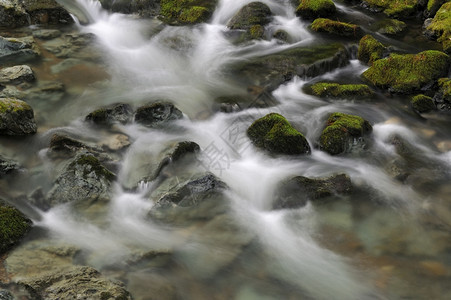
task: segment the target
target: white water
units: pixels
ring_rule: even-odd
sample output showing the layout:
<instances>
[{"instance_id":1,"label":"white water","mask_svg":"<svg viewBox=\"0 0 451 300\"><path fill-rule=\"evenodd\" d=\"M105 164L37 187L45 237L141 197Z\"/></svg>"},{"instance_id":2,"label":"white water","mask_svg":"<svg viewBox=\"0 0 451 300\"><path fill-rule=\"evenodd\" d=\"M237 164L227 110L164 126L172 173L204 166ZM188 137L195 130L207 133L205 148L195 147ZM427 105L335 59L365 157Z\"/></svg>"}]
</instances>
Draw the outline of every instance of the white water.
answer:
<instances>
[{"instance_id":1,"label":"white water","mask_svg":"<svg viewBox=\"0 0 451 300\"><path fill-rule=\"evenodd\" d=\"M165 142L188 140L198 143L202 149L200 169L214 173L229 186L228 198L231 204L231 216L243 230L255 236L268 261L262 267L272 277L298 289L313 299L378 299L383 297L371 281L371 270L357 268L357 263L322 246L316 238L322 222L320 215L312 204L293 210L270 211L278 182L292 176L325 177L338 173L347 173L355 185L366 188L374 193L372 197L403 216L417 213L423 198L409 186L395 181L382 169L377 160L352 157L333 157L313 147L328 114L337 111L359 114L374 123L374 150L387 160L398 157L388 140L393 134L399 134L429 157L434 157L434 151L422 144L416 132L403 125L384 124L389 117L378 105L345 101L328 102L303 93L301 88L308 82L297 78L278 88L273 94L280 102L278 106L265 109L249 109L233 114L216 113L205 118L198 117L203 111L212 112L215 95L239 93L243 90L225 75L224 68L234 62L277 51L295 45L310 43L314 39L306 29L307 25L295 16L290 1L261 1L268 5L276 16L268 28L273 32L279 29L287 31L292 38L291 45L281 45L274 41L257 41L245 46L231 44L224 35L227 22L241 7L251 1L221 0L210 23L191 27L165 27L158 31L159 24L130 18L124 15L104 13L97 1L77 0L77 8L85 14L90 23L79 27L81 31L95 34L105 57L111 79L109 85L113 91L104 102L111 103L126 99L134 105L157 99L169 99L187 115L176 124L184 129L182 133L171 133L148 130L136 125L129 125L121 127L133 143L123 159L113 198L107 209L99 209L97 218L75 215L68 206L57 207L43 214L37 225L47 228L54 237L75 245L91 253L89 263L99 268L117 263L138 251L169 249L181 252L180 256L192 257L191 249L208 252L209 241L194 229L171 228L149 221L147 213L154 203L147 198L152 189L152 183L140 192L127 192L120 187L143 162L139 158L161 152ZM273 111L280 112L293 124L305 134L312 148L312 156L298 158L274 158L255 149L246 138L245 131L254 119ZM356 78L366 68L356 61L351 61L349 66L314 79L331 80L351 74ZM217 148L226 159L212 166L207 151L212 147ZM191 272L203 266L193 266L186 260L186 264ZM239 134L227 138L227 132L232 129ZM219 243L216 248L227 253L228 249ZM441 159L449 162L450 153L444 153ZM92 108L101 106L93 101ZM192 294L186 299L196 299ZM74 122L71 126L82 126Z\"/></svg>"}]
</instances>

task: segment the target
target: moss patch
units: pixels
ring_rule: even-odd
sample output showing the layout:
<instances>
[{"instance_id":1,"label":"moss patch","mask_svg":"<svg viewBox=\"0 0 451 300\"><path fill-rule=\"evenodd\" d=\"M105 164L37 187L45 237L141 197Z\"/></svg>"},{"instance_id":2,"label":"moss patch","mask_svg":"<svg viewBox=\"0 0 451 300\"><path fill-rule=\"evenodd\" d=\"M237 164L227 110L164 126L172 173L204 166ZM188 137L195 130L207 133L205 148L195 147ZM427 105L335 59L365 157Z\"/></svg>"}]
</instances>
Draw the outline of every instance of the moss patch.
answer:
<instances>
[{"instance_id":1,"label":"moss patch","mask_svg":"<svg viewBox=\"0 0 451 300\"><path fill-rule=\"evenodd\" d=\"M319 18L314 20L310 27L313 31L319 32L336 35L350 37L355 37L361 35L361 30L360 26L348 23L336 21L325 18Z\"/></svg>"},{"instance_id":2,"label":"moss patch","mask_svg":"<svg viewBox=\"0 0 451 300\"><path fill-rule=\"evenodd\" d=\"M370 35L366 35L359 41L358 56L357 54L358 59L367 64L372 65L374 61L378 60L382 58L385 51L386 51L386 47L372 36Z\"/></svg>"},{"instance_id":3,"label":"moss patch","mask_svg":"<svg viewBox=\"0 0 451 300\"><path fill-rule=\"evenodd\" d=\"M392 54L387 58L381 59L374 62L372 66L362 74L363 77L378 87L391 90L392 92L408 94L421 89L425 85L439 78L447 75L450 61L449 56L442 52L433 50L429 50L415 54L405 54L407 55Z\"/></svg>"},{"instance_id":4,"label":"moss patch","mask_svg":"<svg viewBox=\"0 0 451 300\"><path fill-rule=\"evenodd\" d=\"M336 8L332 0L301 0L296 10L296 14L301 17L307 19L314 19L320 17L328 17L336 13Z\"/></svg>"},{"instance_id":5,"label":"moss patch","mask_svg":"<svg viewBox=\"0 0 451 300\"><path fill-rule=\"evenodd\" d=\"M350 151L349 144L354 143L355 139L361 138L366 134L372 132L372 127L369 122L359 116L352 115L341 113L332 113L327 120L326 126L320 137L319 143L320 149L334 155Z\"/></svg>"},{"instance_id":6,"label":"moss patch","mask_svg":"<svg viewBox=\"0 0 451 300\"><path fill-rule=\"evenodd\" d=\"M161 5L160 16L163 21L169 24L174 25L182 25L195 24L207 21L211 16L216 5L217 1L199 0L161 0L160 5Z\"/></svg>"},{"instance_id":7,"label":"moss patch","mask_svg":"<svg viewBox=\"0 0 451 300\"><path fill-rule=\"evenodd\" d=\"M411 101L412 108L416 111L420 113L424 113L429 112L435 109L436 107L432 98L422 94L421 94L414 96Z\"/></svg>"},{"instance_id":8,"label":"moss patch","mask_svg":"<svg viewBox=\"0 0 451 300\"><path fill-rule=\"evenodd\" d=\"M310 148L308 143L304 136L291 125L282 115L275 113L271 113L255 121L247 130L247 134L255 146L266 150L275 154L284 154L293 155L310 153Z\"/></svg>"},{"instance_id":9,"label":"moss patch","mask_svg":"<svg viewBox=\"0 0 451 300\"><path fill-rule=\"evenodd\" d=\"M377 32L380 33L387 35L396 35L400 34L406 30L407 26L405 22L399 20L393 19L386 19L379 22L376 24Z\"/></svg>"},{"instance_id":10,"label":"moss patch","mask_svg":"<svg viewBox=\"0 0 451 300\"><path fill-rule=\"evenodd\" d=\"M439 92L441 95L441 97L445 102L450 103L451 103L451 79L449 78L441 78L438 80L439 88Z\"/></svg>"},{"instance_id":11,"label":"moss patch","mask_svg":"<svg viewBox=\"0 0 451 300\"><path fill-rule=\"evenodd\" d=\"M31 221L27 218L19 211L12 207L0 206L0 254L10 249L13 245L17 244L30 229L31 227Z\"/></svg>"},{"instance_id":12,"label":"moss patch","mask_svg":"<svg viewBox=\"0 0 451 300\"><path fill-rule=\"evenodd\" d=\"M373 96L373 92L367 85L361 84L349 84L327 83L316 83L306 89L307 92L314 95L319 97L336 98L344 98L353 99Z\"/></svg>"},{"instance_id":13,"label":"moss patch","mask_svg":"<svg viewBox=\"0 0 451 300\"><path fill-rule=\"evenodd\" d=\"M432 31L437 38L437 41L442 43L443 50L450 53L451 47L451 2L446 2L448 3L443 4L437 12L431 23L426 29Z\"/></svg>"},{"instance_id":14,"label":"moss patch","mask_svg":"<svg viewBox=\"0 0 451 300\"><path fill-rule=\"evenodd\" d=\"M390 17L408 17L413 15L416 11L418 0L382 0L384 1L378 0L365 0L371 7L378 8L382 8L385 14Z\"/></svg>"},{"instance_id":15,"label":"moss patch","mask_svg":"<svg viewBox=\"0 0 451 300\"><path fill-rule=\"evenodd\" d=\"M11 98L0 98L0 114L4 113L13 112L17 112L27 110L32 110L32 108L25 102L17 99Z\"/></svg>"}]
</instances>

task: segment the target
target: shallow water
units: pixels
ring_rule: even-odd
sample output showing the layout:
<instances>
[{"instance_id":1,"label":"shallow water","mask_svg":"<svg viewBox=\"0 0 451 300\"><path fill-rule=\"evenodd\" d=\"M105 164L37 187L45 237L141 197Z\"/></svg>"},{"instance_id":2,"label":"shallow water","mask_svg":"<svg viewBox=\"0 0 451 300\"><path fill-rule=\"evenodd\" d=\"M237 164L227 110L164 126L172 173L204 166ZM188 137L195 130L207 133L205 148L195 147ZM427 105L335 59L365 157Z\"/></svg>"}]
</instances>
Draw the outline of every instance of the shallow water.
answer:
<instances>
[{"instance_id":1,"label":"shallow water","mask_svg":"<svg viewBox=\"0 0 451 300\"><path fill-rule=\"evenodd\" d=\"M25 173L0 186L9 195L29 194L38 187L48 192L64 162L50 160L46 155L49 139L54 132L68 133L96 146L116 132L127 135L131 144L126 151L112 153L118 176L109 202L77 207L61 205L44 212L37 209L33 216L37 234L28 238L42 247L50 243L70 244L80 251L74 259L75 263L91 265L110 277L122 281L136 299L194 299L447 299L450 293L449 278L451 274L451 205L449 180L451 175L450 119L439 115L424 119L412 112L406 99L379 93L376 98L360 101L343 100L329 101L305 94L301 87L315 81L361 82L360 74L367 68L354 58L347 66L314 78L295 78L271 92L280 104L267 108L251 108L228 114L217 112L217 97L225 95L246 95L246 87L228 76L227 67L245 60L299 45L309 45L319 40L307 28L308 24L296 17L290 1L261 1L269 5L276 18L267 26L272 33L281 28L291 35L290 45L273 40L234 45L225 35L227 22L247 1L221 0L210 22L201 25L181 27L164 26L157 20L140 20L124 15L106 13L95 1L79 0L72 2L90 23L66 28L67 32L89 33L95 36L89 44L95 51L81 49L80 60L60 73L51 68L65 60L44 50L44 62L32 65L39 80L60 80L66 87L66 94L52 102L41 99L29 101L35 111L39 132L35 137L23 139L1 137L1 154L16 159L29 170ZM193 174L207 171L213 173L228 185L225 212L209 220L176 220L172 225L149 219L148 213L165 188ZM100 106L123 101L134 106L160 99L172 101L186 115L171 128L163 130L146 128L135 124L118 126L112 131L92 127L82 120L89 113ZM279 182L294 176L325 177L338 173L347 173L357 189L355 193L295 209L271 210ZM246 136L245 131L254 120L270 112L280 112L306 136L312 148L311 156L274 157L255 149ZM360 115L369 121L374 127L370 149L348 156L331 156L314 147L329 113L337 111ZM202 150L195 163L188 163L168 171L170 179L164 182L143 182L138 190L126 188L142 169L150 164L168 144L186 140L198 143ZM395 135L401 136L415 154L410 167L411 176L404 182L394 179L390 169L400 157L390 139ZM361 11L342 5L338 9L352 18L361 18ZM409 52L425 46L397 41L396 46ZM39 46L46 47L53 41L40 41ZM25 242L15 253L28 246Z\"/></svg>"}]
</instances>

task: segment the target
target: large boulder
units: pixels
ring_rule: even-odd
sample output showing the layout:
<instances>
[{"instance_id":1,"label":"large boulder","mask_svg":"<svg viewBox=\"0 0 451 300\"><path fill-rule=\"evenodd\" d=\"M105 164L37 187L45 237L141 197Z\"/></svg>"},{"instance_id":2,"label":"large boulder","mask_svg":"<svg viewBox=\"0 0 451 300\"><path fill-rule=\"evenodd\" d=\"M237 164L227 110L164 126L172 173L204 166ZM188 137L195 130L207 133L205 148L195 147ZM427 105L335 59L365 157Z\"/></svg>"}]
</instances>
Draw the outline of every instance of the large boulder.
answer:
<instances>
[{"instance_id":1,"label":"large boulder","mask_svg":"<svg viewBox=\"0 0 451 300\"><path fill-rule=\"evenodd\" d=\"M443 49L447 53L451 52L451 2L447 2L442 5L434 17L431 22L427 27L427 31L432 32L432 37L437 39L437 41L442 43Z\"/></svg>"},{"instance_id":2,"label":"large boulder","mask_svg":"<svg viewBox=\"0 0 451 300\"><path fill-rule=\"evenodd\" d=\"M166 23L173 25L187 25L201 23L207 21L211 17L216 6L217 2L216 0L161 0L160 3L161 7L160 14L160 18Z\"/></svg>"},{"instance_id":3,"label":"large boulder","mask_svg":"<svg viewBox=\"0 0 451 300\"><path fill-rule=\"evenodd\" d=\"M326 178L310 178L302 176L297 176L281 183L279 187L279 192L273 206L274 209L289 208L296 208L304 206L309 201L324 199L336 195L341 195L350 193L352 190L352 186L350 178L344 174L339 174Z\"/></svg>"},{"instance_id":4,"label":"large boulder","mask_svg":"<svg viewBox=\"0 0 451 300\"><path fill-rule=\"evenodd\" d=\"M148 127L155 128L159 128L173 121L183 118L183 113L176 107L172 103L164 102L156 102L142 106L137 109L134 116L135 122Z\"/></svg>"},{"instance_id":5,"label":"large boulder","mask_svg":"<svg viewBox=\"0 0 451 300\"><path fill-rule=\"evenodd\" d=\"M33 134L37 132L37 127L36 123L34 119L34 114L33 110L30 105L23 101L18 99L12 98L0 98L0 135L22 135Z\"/></svg>"},{"instance_id":6,"label":"large boulder","mask_svg":"<svg viewBox=\"0 0 451 300\"><path fill-rule=\"evenodd\" d=\"M335 35L345 37L359 37L362 35L362 31L359 25L351 24L349 23L332 20L325 18L318 18L313 21L310 27L313 31L330 35Z\"/></svg>"},{"instance_id":7,"label":"large boulder","mask_svg":"<svg viewBox=\"0 0 451 300\"><path fill-rule=\"evenodd\" d=\"M35 80L35 76L34 73L30 67L26 65L17 65L19 66L15 66L1 69L0 72L0 83L3 84L19 84L23 82L30 82Z\"/></svg>"},{"instance_id":8,"label":"large boulder","mask_svg":"<svg viewBox=\"0 0 451 300\"><path fill-rule=\"evenodd\" d=\"M35 277L19 280L19 284L25 287L34 299L45 299L49 300L66 299L105 299L128 300L132 299L129 293L120 285L109 280L103 276L96 270L90 267L84 266L77 266L67 270L52 272Z\"/></svg>"},{"instance_id":9,"label":"large boulder","mask_svg":"<svg viewBox=\"0 0 451 300\"><path fill-rule=\"evenodd\" d=\"M297 8L296 9L296 14L301 17L305 19L313 19L320 18L329 17L336 13L336 8L332 0L300 0Z\"/></svg>"},{"instance_id":10,"label":"large boulder","mask_svg":"<svg viewBox=\"0 0 451 300\"><path fill-rule=\"evenodd\" d=\"M309 144L304 135L295 129L282 115L275 113L271 113L257 120L248 128L247 133L248 136L256 147L266 150L273 154L285 154L290 155L309 154L311 151Z\"/></svg>"},{"instance_id":11,"label":"large boulder","mask_svg":"<svg viewBox=\"0 0 451 300\"><path fill-rule=\"evenodd\" d=\"M358 116L341 113L332 113L328 118L325 129L322 131L319 142L320 149L332 155L351 152L355 149L361 149L367 146L365 139L365 136L372 131L372 127L368 121Z\"/></svg>"},{"instance_id":12,"label":"large boulder","mask_svg":"<svg viewBox=\"0 0 451 300\"><path fill-rule=\"evenodd\" d=\"M125 124L131 120L133 113L132 107L128 104L122 103L116 103L108 106L102 107L95 110L87 115L85 119L97 125L104 125L108 126L112 125L116 123Z\"/></svg>"},{"instance_id":13,"label":"large boulder","mask_svg":"<svg viewBox=\"0 0 451 300\"><path fill-rule=\"evenodd\" d=\"M450 64L450 60L448 55L440 51L433 50L429 50L414 54L407 54L403 55L397 54L392 54L387 58L382 59L375 61L371 67L362 74L363 78L380 88L387 89L392 92L409 94L419 90L432 83L439 78L447 76Z\"/></svg>"},{"instance_id":14,"label":"large boulder","mask_svg":"<svg viewBox=\"0 0 451 300\"><path fill-rule=\"evenodd\" d=\"M82 202L89 203L100 200L104 201L109 199L109 193L112 182L116 179L116 175L109 170L92 154L88 152L84 152L76 155L76 157L65 167L63 171L56 180L53 187L49 192L47 198L48 205L53 206L64 203L75 202Z\"/></svg>"},{"instance_id":15,"label":"large boulder","mask_svg":"<svg viewBox=\"0 0 451 300\"><path fill-rule=\"evenodd\" d=\"M5 206L0 204L0 255L7 251L13 246L17 244L25 235L31 228L31 221L23 215L20 211L13 207Z\"/></svg>"},{"instance_id":16,"label":"large boulder","mask_svg":"<svg viewBox=\"0 0 451 300\"><path fill-rule=\"evenodd\" d=\"M35 60L40 56L40 51L33 38L34 37L10 38L0 37L0 64L3 65L7 64L12 65L18 63L22 63Z\"/></svg>"},{"instance_id":17,"label":"large boulder","mask_svg":"<svg viewBox=\"0 0 451 300\"><path fill-rule=\"evenodd\" d=\"M343 84L323 82L318 82L306 88L307 93L320 97L326 98L339 99L356 99L371 98L374 94L372 90L368 86L364 84Z\"/></svg>"},{"instance_id":18,"label":"large boulder","mask_svg":"<svg viewBox=\"0 0 451 300\"><path fill-rule=\"evenodd\" d=\"M387 51L387 48L381 43L372 36L368 34L361 38L359 42L357 58L361 61L369 65L372 65L374 61L381 59Z\"/></svg>"}]
</instances>

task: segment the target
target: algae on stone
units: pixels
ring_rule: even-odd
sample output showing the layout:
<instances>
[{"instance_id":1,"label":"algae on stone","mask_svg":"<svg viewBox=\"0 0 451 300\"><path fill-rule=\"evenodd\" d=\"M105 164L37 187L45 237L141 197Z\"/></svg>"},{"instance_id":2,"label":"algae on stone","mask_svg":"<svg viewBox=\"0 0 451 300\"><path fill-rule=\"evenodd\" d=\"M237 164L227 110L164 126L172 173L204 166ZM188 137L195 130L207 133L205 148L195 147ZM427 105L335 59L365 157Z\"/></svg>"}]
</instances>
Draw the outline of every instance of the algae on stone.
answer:
<instances>
[{"instance_id":1,"label":"algae on stone","mask_svg":"<svg viewBox=\"0 0 451 300\"><path fill-rule=\"evenodd\" d=\"M449 70L450 60L448 55L442 52L434 50L429 50L414 54L407 54L403 55L397 54L392 54L387 58L382 59L375 61L371 67L362 74L364 78L379 88L388 89L393 92L400 93L411 93L419 90L428 84L438 79L447 75Z\"/></svg>"},{"instance_id":2,"label":"algae on stone","mask_svg":"<svg viewBox=\"0 0 451 300\"><path fill-rule=\"evenodd\" d=\"M23 237L31 228L31 221L23 215L20 211L13 207L5 206L0 205L0 254L2 254L20 241Z\"/></svg>"},{"instance_id":3,"label":"algae on stone","mask_svg":"<svg viewBox=\"0 0 451 300\"><path fill-rule=\"evenodd\" d=\"M319 18L314 20L310 27L310 28L316 32L320 32L330 34L341 36L350 37L355 37L361 35L361 30L360 26L353 24L337 21L332 20L325 18Z\"/></svg>"},{"instance_id":4,"label":"algae on stone","mask_svg":"<svg viewBox=\"0 0 451 300\"><path fill-rule=\"evenodd\" d=\"M0 135L22 135L33 134L37 132L37 126L34 119L34 114L33 110L30 105L23 101L15 98L0 98Z\"/></svg>"},{"instance_id":5,"label":"algae on stone","mask_svg":"<svg viewBox=\"0 0 451 300\"><path fill-rule=\"evenodd\" d=\"M409 17L413 15L416 11L418 3L418 0L386 0L382 1L378 0L364 0L371 8L381 8L386 15L390 17Z\"/></svg>"},{"instance_id":6,"label":"algae on stone","mask_svg":"<svg viewBox=\"0 0 451 300\"><path fill-rule=\"evenodd\" d=\"M275 113L271 113L257 120L248 128L247 133L248 136L256 147L264 149L274 154L286 154L290 155L305 154L309 154L311 150L306 138L289 123L286 118L279 114Z\"/></svg>"},{"instance_id":7,"label":"algae on stone","mask_svg":"<svg viewBox=\"0 0 451 300\"><path fill-rule=\"evenodd\" d=\"M171 25L185 25L201 23L207 21L211 16L216 5L216 1L200 0L161 0L160 5L161 5L160 16L163 21Z\"/></svg>"},{"instance_id":8,"label":"algae on stone","mask_svg":"<svg viewBox=\"0 0 451 300\"><path fill-rule=\"evenodd\" d=\"M407 26L405 22L395 19L386 19L376 23L377 32L380 33L387 35L396 35L400 34L406 30Z\"/></svg>"},{"instance_id":9,"label":"algae on stone","mask_svg":"<svg viewBox=\"0 0 451 300\"><path fill-rule=\"evenodd\" d=\"M299 0L299 4L296 10L296 14L301 17L307 19L315 19L319 17L329 17L336 13L336 8L332 0Z\"/></svg>"},{"instance_id":10,"label":"algae on stone","mask_svg":"<svg viewBox=\"0 0 451 300\"><path fill-rule=\"evenodd\" d=\"M421 94L414 96L411 100L411 104L413 109L419 113L424 113L429 112L435 109L436 107L434 103L433 98L430 97L422 94Z\"/></svg>"},{"instance_id":11,"label":"algae on stone","mask_svg":"<svg viewBox=\"0 0 451 300\"><path fill-rule=\"evenodd\" d=\"M372 65L374 61L378 60L382 58L385 51L386 51L386 47L372 36L368 34L361 38L359 43L358 52L357 56L359 60L370 65Z\"/></svg>"},{"instance_id":12,"label":"algae on stone","mask_svg":"<svg viewBox=\"0 0 451 300\"><path fill-rule=\"evenodd\" d=\"M334 83L320 82L314 84L307 88L307 92L319 97L332 98L350 99L363 98L368 98L374 95L373 91L365 84L342 84Z\"/></svg>"}]
</instances>

